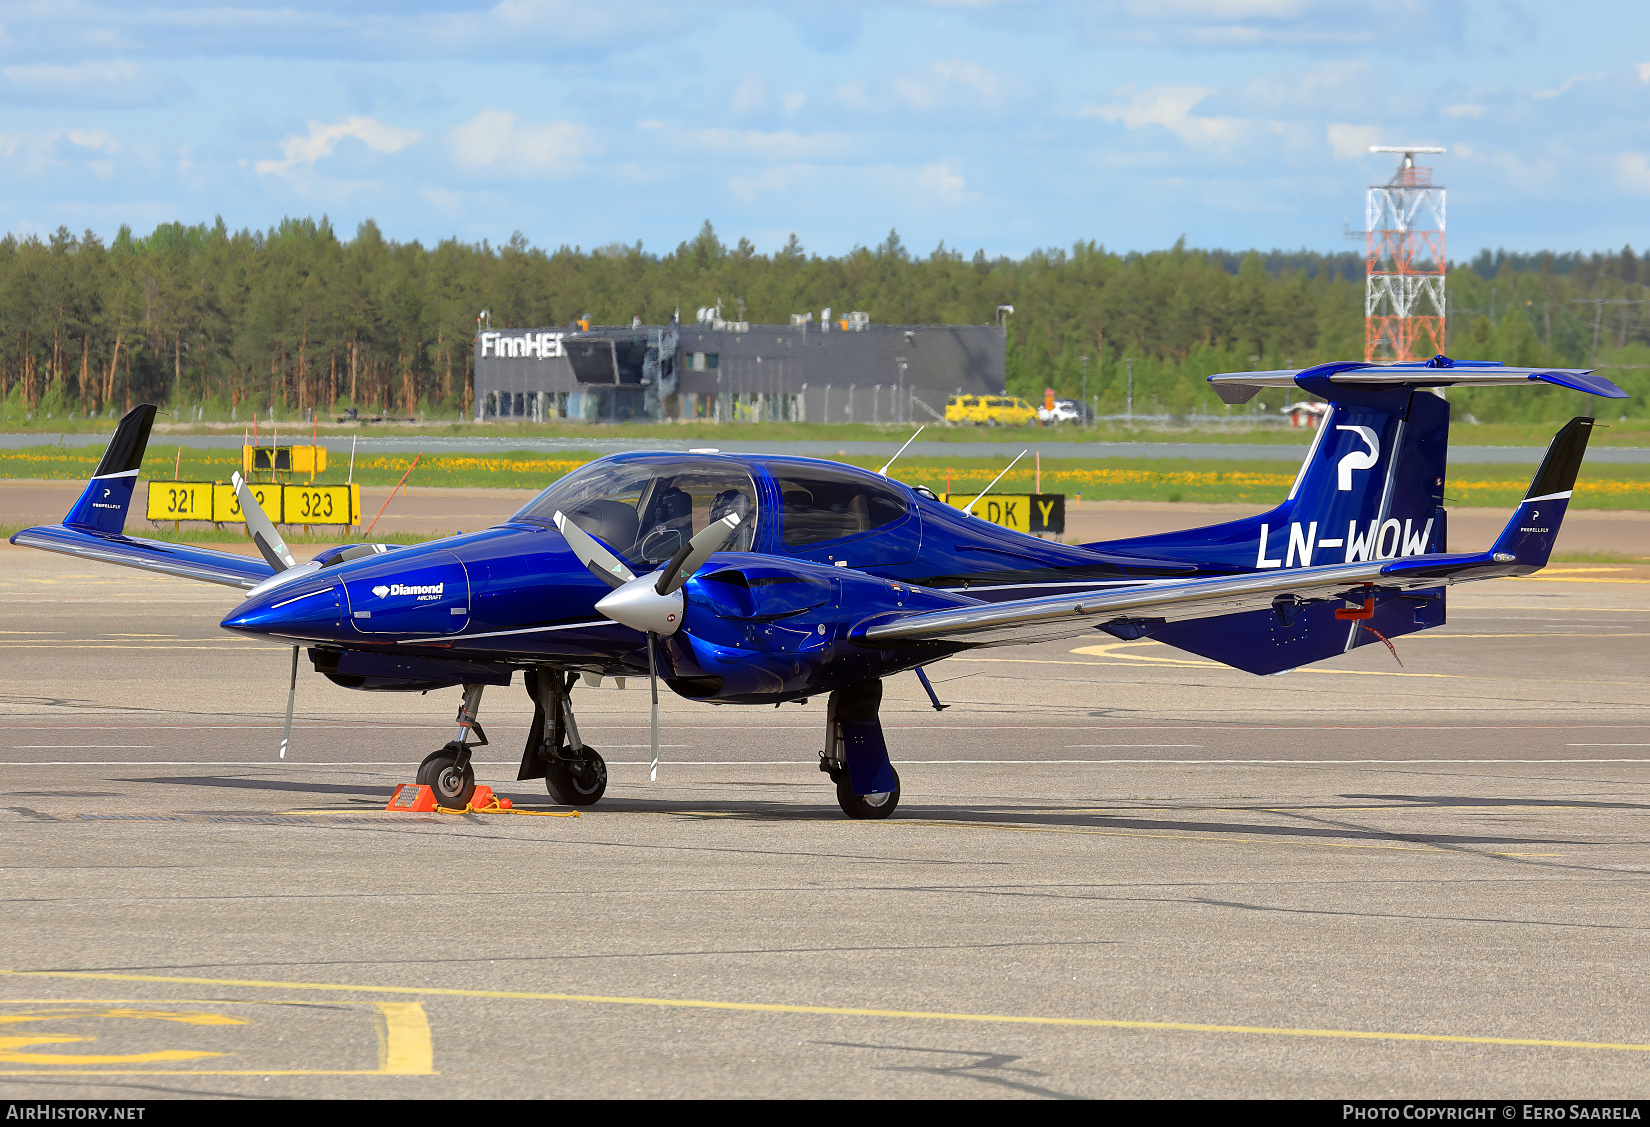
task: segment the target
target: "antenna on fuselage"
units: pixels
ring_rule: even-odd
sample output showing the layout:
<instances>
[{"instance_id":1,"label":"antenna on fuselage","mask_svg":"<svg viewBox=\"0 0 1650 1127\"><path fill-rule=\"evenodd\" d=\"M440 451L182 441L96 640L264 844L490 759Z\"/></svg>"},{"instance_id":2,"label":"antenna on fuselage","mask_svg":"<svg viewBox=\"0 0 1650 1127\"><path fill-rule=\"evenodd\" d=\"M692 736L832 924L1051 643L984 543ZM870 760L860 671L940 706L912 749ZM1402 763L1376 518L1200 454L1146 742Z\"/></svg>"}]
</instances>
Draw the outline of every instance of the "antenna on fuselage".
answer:
<instances>
[{"instance_id":1,"label":"antenna on fuselage","mask_svg":"<svg viewBox=\"0 0 1650 1127\"><path fill-rule=\"evenodd\" d=\"M974 505L990 491L1029 450L1029 448L1022 451L990 484L961 510L963 514L971 516Z\"/></svg>"},{"instance_id":2,"label":"antenna on fuselage","mask_svg":"<svg viewBox=\"0 0 1650 1127\"><path fill-rule=\"evenodd\" d=\"M894 463L916 439L927 424L922 425L917 430L900 449L879 471L880 475L886 478L889 469Z\"/></svg>"}]
</instances>

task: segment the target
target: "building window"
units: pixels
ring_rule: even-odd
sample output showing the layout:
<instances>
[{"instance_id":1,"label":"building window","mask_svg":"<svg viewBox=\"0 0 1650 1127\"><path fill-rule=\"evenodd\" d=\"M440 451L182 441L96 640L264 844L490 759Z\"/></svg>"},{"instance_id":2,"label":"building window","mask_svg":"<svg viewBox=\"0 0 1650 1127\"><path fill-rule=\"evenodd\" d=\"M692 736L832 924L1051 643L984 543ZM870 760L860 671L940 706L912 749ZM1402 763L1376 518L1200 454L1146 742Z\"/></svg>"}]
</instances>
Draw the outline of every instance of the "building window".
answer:
<instances>
[{"instance_id":1,"label":"building window","mask_svg":"<svg viewBox=\"0 0 1650 1127\"><path fill-rule=\"evenodd\" d=\"M705 370L717 370L719 365L719 353L703 354L705 365Z\"/></svg>"}]
</instances>

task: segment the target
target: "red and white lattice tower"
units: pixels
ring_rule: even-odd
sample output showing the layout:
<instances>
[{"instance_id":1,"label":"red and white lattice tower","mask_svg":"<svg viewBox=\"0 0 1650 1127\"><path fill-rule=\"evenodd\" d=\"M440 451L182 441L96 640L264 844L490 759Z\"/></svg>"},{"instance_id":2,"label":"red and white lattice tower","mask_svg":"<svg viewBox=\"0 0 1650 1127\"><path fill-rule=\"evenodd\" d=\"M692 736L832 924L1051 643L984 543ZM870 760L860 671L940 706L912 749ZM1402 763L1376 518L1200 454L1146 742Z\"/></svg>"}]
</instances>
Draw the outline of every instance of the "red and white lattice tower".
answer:
<instances>
[{"instance_id":1,"label":"red and white lattice tower","mask_svg":"<svg viewBox=\"0 0 1650 1127\"><path fill-rule=\"evenodd\" d=\"M1366 287L1366 362L1423 360L1444 351L1445 329L1445 188L1432 183L1432 168L1415 166L1415 154L1443 154L1444 148L1414 146L1398 147L1374 146L1371 153L1402 153L1402 161L1391 182L1368 188L1366 211L1367 266Z\"/></svg>"}]
</instances>

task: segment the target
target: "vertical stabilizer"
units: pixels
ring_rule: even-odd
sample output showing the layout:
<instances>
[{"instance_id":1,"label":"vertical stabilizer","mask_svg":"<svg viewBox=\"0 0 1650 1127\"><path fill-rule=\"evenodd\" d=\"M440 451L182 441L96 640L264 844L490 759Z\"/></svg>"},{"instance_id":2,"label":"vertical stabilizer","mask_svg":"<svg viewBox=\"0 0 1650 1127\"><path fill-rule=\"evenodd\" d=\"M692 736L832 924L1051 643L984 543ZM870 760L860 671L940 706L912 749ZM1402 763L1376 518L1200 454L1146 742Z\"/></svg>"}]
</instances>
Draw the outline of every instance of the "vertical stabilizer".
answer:
<instances>
[{"instance_id":1,"label":"vertical stabilizer","mask_svg":"<svg viewBox=\"0 0 1650 1127\"><path fill-rule=\"evenodd\" d=\"M1591 417L1576 417L1564 426L1554 438L1523 500L1491 550L1494 561L1515 563L1517 572L1526 574L1544 567L1548 561L1574 488L1594 423Z\"/></svg>"},{"instance_id":2,"label":"vertical stabilizer","mask_svg":"<svg viewBox=\"0 0 1650 1127\"><path fill-rule=\"evenodd\" d=\"M1449 419L1449 403L1429 390L1404 387L1344 388L1326 386L1322 391L1333 394L1332 409L1322 423L1287 499L1274 510L1253 518L1165 534L1087 545L1116 557L1134 554L1194 561L1208 572L1260 571L1397 558L1445 550L1443 499Z\"/></svg>"},{"instance_id":3,"label":"vertical stabilizer","mask_svg":"<svg viewBox=\"0 0 1650 1127\"><path fill-rule=\"evenodd\" d=\"M140 404L122 418L94 474L82 495L63 520L64 526L119 535L122 531L157 409L154 404Z\"/></svg>"}]
</instances>

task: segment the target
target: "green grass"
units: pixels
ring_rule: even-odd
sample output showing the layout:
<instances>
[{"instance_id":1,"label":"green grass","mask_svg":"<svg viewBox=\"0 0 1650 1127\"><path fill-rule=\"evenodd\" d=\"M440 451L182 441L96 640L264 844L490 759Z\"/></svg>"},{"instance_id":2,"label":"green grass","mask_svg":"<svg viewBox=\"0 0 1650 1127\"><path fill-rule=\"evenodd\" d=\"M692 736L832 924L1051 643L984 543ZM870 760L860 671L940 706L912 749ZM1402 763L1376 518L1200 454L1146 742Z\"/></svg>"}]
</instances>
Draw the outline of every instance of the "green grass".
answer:
<instances>
[{"instance_id":1,"label":"green grass","mask_svg":"<svg viewBox=\"0 0 1650 1127\"><path fill-rule=\"evenodd\" d=\"M1042 490L1085 499L1209 503L1273 504L1285 497L1296 470L1285 463L1141 458L1059 459L1042 458ZM407 482L409 486L539 490L595 455L517 452L492 455L432 455L422 458ZM1574 502L1576 508L1650 510L1650 464L1584 463ZM903 458L892 472L899 480L943 492L975 493L986 486L1016 450L986 458L938 458L927 455ZM1448 505L1510 508L1522 497L1533 470L1516 466L1478 465L1461 467L1445 488ZM40 447L0 451L0 478L84 480L92 473L101 452L94 450ZM196 450L151 446L141 475L148 480L200 480L226 481L241 464L236 451ZM394 486L414 459L405 455L363 455L356 460L355 481L370 488ZM1036 462L1022 460L996 488L1000 492L1032 492L1037 484ZM873 470L882 458L842 455L838 460ZM323 479L337 482L344 475L330 472Z\"/></svg>"},{"instance_id":2,"label":"green grass","mask_svg":"<svg viewBox=\"0 0 1650 1127\"><path fill-rule=\"evenodd\" d=\"M1590 552L1554 552L1551 557L1551 562L1556 563L1636 564L1650 563L1650 555L1641 554L1637 555L1620 553L1611 551L1594 551Z\"/></svg>"}]
</instances>

